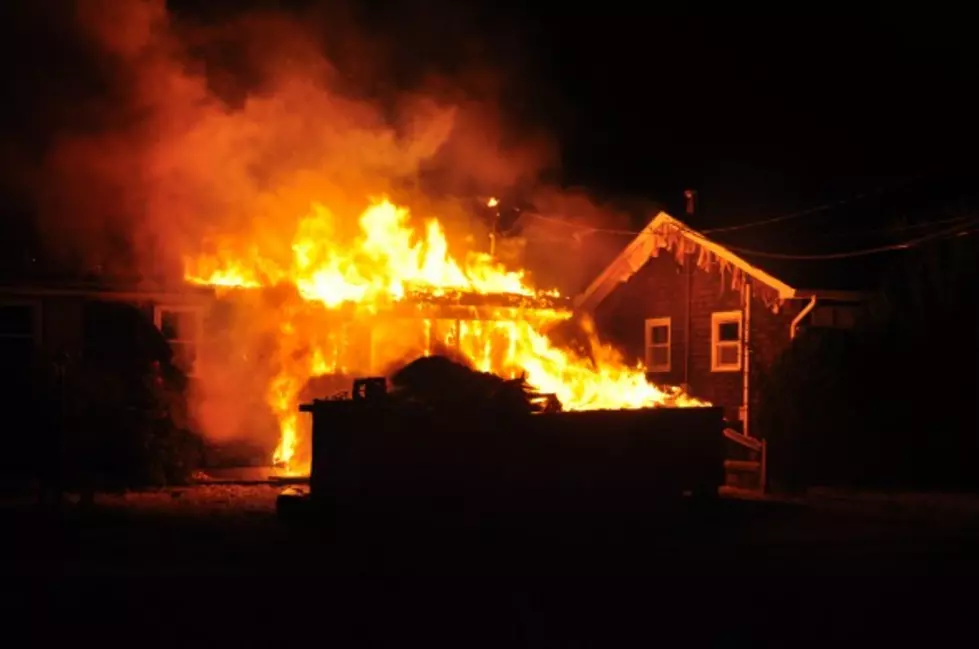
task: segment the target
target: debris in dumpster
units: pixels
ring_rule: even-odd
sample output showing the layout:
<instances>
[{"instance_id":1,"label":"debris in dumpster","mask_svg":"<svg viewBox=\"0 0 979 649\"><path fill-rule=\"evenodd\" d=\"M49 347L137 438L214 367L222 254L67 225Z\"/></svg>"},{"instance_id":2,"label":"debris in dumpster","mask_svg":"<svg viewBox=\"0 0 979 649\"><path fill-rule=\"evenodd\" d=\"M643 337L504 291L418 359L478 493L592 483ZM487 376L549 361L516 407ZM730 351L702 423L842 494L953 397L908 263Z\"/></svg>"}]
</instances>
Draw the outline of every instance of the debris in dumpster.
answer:
<instances>
[{"instance_id":1,"label":"debris in dumpster","mask_svg":"<svg viewBox=\"0 0 979 649\"><path fill-rule=\"evenodd\" d=\"M478 370L444 356L425 356L412 361L392 374L390 380L393 398L435 409L474 411L492 410L499 413L520 414L561 411L561 404L555 395L537 392L526 380L525 376L509 379Z\"/></svg>"}]
</instances>

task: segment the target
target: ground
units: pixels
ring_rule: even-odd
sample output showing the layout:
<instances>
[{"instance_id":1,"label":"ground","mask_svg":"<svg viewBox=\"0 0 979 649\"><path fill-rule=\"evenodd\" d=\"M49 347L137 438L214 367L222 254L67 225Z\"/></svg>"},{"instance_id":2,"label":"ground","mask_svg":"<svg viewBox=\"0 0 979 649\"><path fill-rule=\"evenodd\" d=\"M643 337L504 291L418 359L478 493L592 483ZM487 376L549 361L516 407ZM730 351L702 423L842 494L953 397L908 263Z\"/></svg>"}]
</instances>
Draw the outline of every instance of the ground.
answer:
<instances>
[{"instance_id":1,"label":"ground","mask_svg":"<svg viewBox=\"0 0 979 649\"><path fill-rule=\"evenodd\" d=\"M264 644L302 639L299 630L310 624L325 626L331 639L403 643L408 635L436 630L454 646L604 646L635 633L658 636L670 621L708 638L761 637L782 645L828 633L851 639L853 625L885 624L904 640L915 623L933 643L935 632L949 633L972 620L945 602L957 587L972 585L979 528L977 499L905 495L893 497L818 492L801 502L761 502L727 499L715 508L670 511L645 529L535 540L515 545L496 538L475 543L415 536L377 528L354 536L345 530L293 528L276 520L274 508L278 487L215 485L165 491L97 496L95 510L84 512L70 505L60 517L40 516L24 502L6 504L6 547L0 567L5 586L4 616L16 624L31 625L40 646L68 627L80 636L97 632L100 642L127 629L154 629L151 644Z\"/></svg>"}]
</instances>

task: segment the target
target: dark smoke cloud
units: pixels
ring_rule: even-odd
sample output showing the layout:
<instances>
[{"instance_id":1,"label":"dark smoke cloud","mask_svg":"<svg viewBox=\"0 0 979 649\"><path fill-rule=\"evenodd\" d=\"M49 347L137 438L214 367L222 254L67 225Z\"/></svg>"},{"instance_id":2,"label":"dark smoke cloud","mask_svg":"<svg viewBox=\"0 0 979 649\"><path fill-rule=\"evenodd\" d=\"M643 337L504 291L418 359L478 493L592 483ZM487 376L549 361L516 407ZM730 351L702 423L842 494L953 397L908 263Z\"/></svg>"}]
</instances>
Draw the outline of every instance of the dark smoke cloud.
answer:
<instances>
[{"instance_id":1,"label":"dark smoke cloud","mask_svg":"<svg viewBox=\"0 0 979 649\"><path fill-rule=\"evenodd\" d=\"M573 295L584 289L630 241L638 224L644 224L661 209L657 204L644 200L620 197L597 197L585 188L562 188L551 185L540 185L531 192L533 211L522 219L521 231L528 241L528 266L533 270L535 278L540 285L557 288L564 294Z\"/></svg>"},{"instance_id":2,"label":"dark smoke cloud","mask_svg":"<svg viewBox=\"0 0 979 649\"><path fill-rule=\"evenodd\" d=\"M76 82L49 85L44 104L38 165L20 164L33 192L45 244L61 261L110 273L173 274L179 270L182 255L196 253L226 232L242 242L259 240L275 254L287 254L292 232L288 226L308 211L311 199L326 203L342 222L352 224L368 196L422 186L449 193L535 184L540 172L556 162L556 148L548 138L507 121L503 101L512 88L507 75L474 58L438 56L408 66L404 52L421 38L417 28L399 41L397 29L363 30L352 13L315 7L299 14L260 10L199 20L169 12L163 0L77 0L45 25L63 41L62 51L73 53L74 68L63 60L47 63Z\"/></svg>"}]
</instances>

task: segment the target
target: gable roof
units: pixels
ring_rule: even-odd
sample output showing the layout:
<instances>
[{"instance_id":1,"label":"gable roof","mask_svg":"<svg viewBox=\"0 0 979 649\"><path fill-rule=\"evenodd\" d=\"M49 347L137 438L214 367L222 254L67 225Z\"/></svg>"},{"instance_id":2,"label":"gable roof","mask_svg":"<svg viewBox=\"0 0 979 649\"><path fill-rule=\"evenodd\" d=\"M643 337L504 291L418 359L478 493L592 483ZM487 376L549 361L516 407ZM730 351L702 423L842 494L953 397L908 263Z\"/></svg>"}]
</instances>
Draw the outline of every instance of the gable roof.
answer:
<instances>
[{"instance_id":1,"label":"gable roof","mask_svg":"<svg viewBox=\"0 0 979 649\"><path fill-rule=\"evenodd\" d=\"M661 210L653 219L635 238L574 301L576 310L587 312L595 308L621 283L627 281L641 269L652 256L656 256L660 249L672 247L677 239L682 240L680 247L685 251L700 249L701 254L711 255L723 266L730 267L734 273L749 277L770 289L778 300L814 297L847 300L860 299L864 295L858 292L813 290L792 286L695 230Z\"/></svg>"}]
</instances>

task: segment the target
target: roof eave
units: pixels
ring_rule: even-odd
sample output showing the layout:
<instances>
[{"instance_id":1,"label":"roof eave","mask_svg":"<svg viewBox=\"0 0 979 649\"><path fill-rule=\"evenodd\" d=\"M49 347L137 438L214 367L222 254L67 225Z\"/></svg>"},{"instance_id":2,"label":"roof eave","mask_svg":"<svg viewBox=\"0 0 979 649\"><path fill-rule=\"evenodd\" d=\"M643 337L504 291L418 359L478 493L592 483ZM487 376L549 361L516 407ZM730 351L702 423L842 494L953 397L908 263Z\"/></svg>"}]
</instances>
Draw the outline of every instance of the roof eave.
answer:
<instances>
[{"instance_id":1,"label":"roof eave","mask_svg":"<svg viewBox=\"0 0 979 649\"><path fill-rule=\"evenodd\" d=\"M702 234L690 228L665 212L660 211L623 251L574 301L576 310L589 312L598 306L618 284L628 280L645 264L652 252L650 248L656 231L664 225L669 225L675 228L685 237L735 266L747 275L773 289L780 299L785 300L797 297L797 290L746 261L718 243L712 241Z\"/></svg>"},{"instance_id":2,"label":"roof eave","mask_svg":"<svg viewBox=\"0 0 979 649\"><path fill-rule=\"evenodd\" d=\"M655 224L662 216L664 220L655 227L668 223L679 229L685 237L712 252L718 257L727 261L754 279L761 282L777 292L780 299L790 299L797 296L797 290L779 280L773 276L751 264L720 244L709 239L704 235L690 228L665 212L661 212L651 224Z\"/></svg>"}]
</instances>

